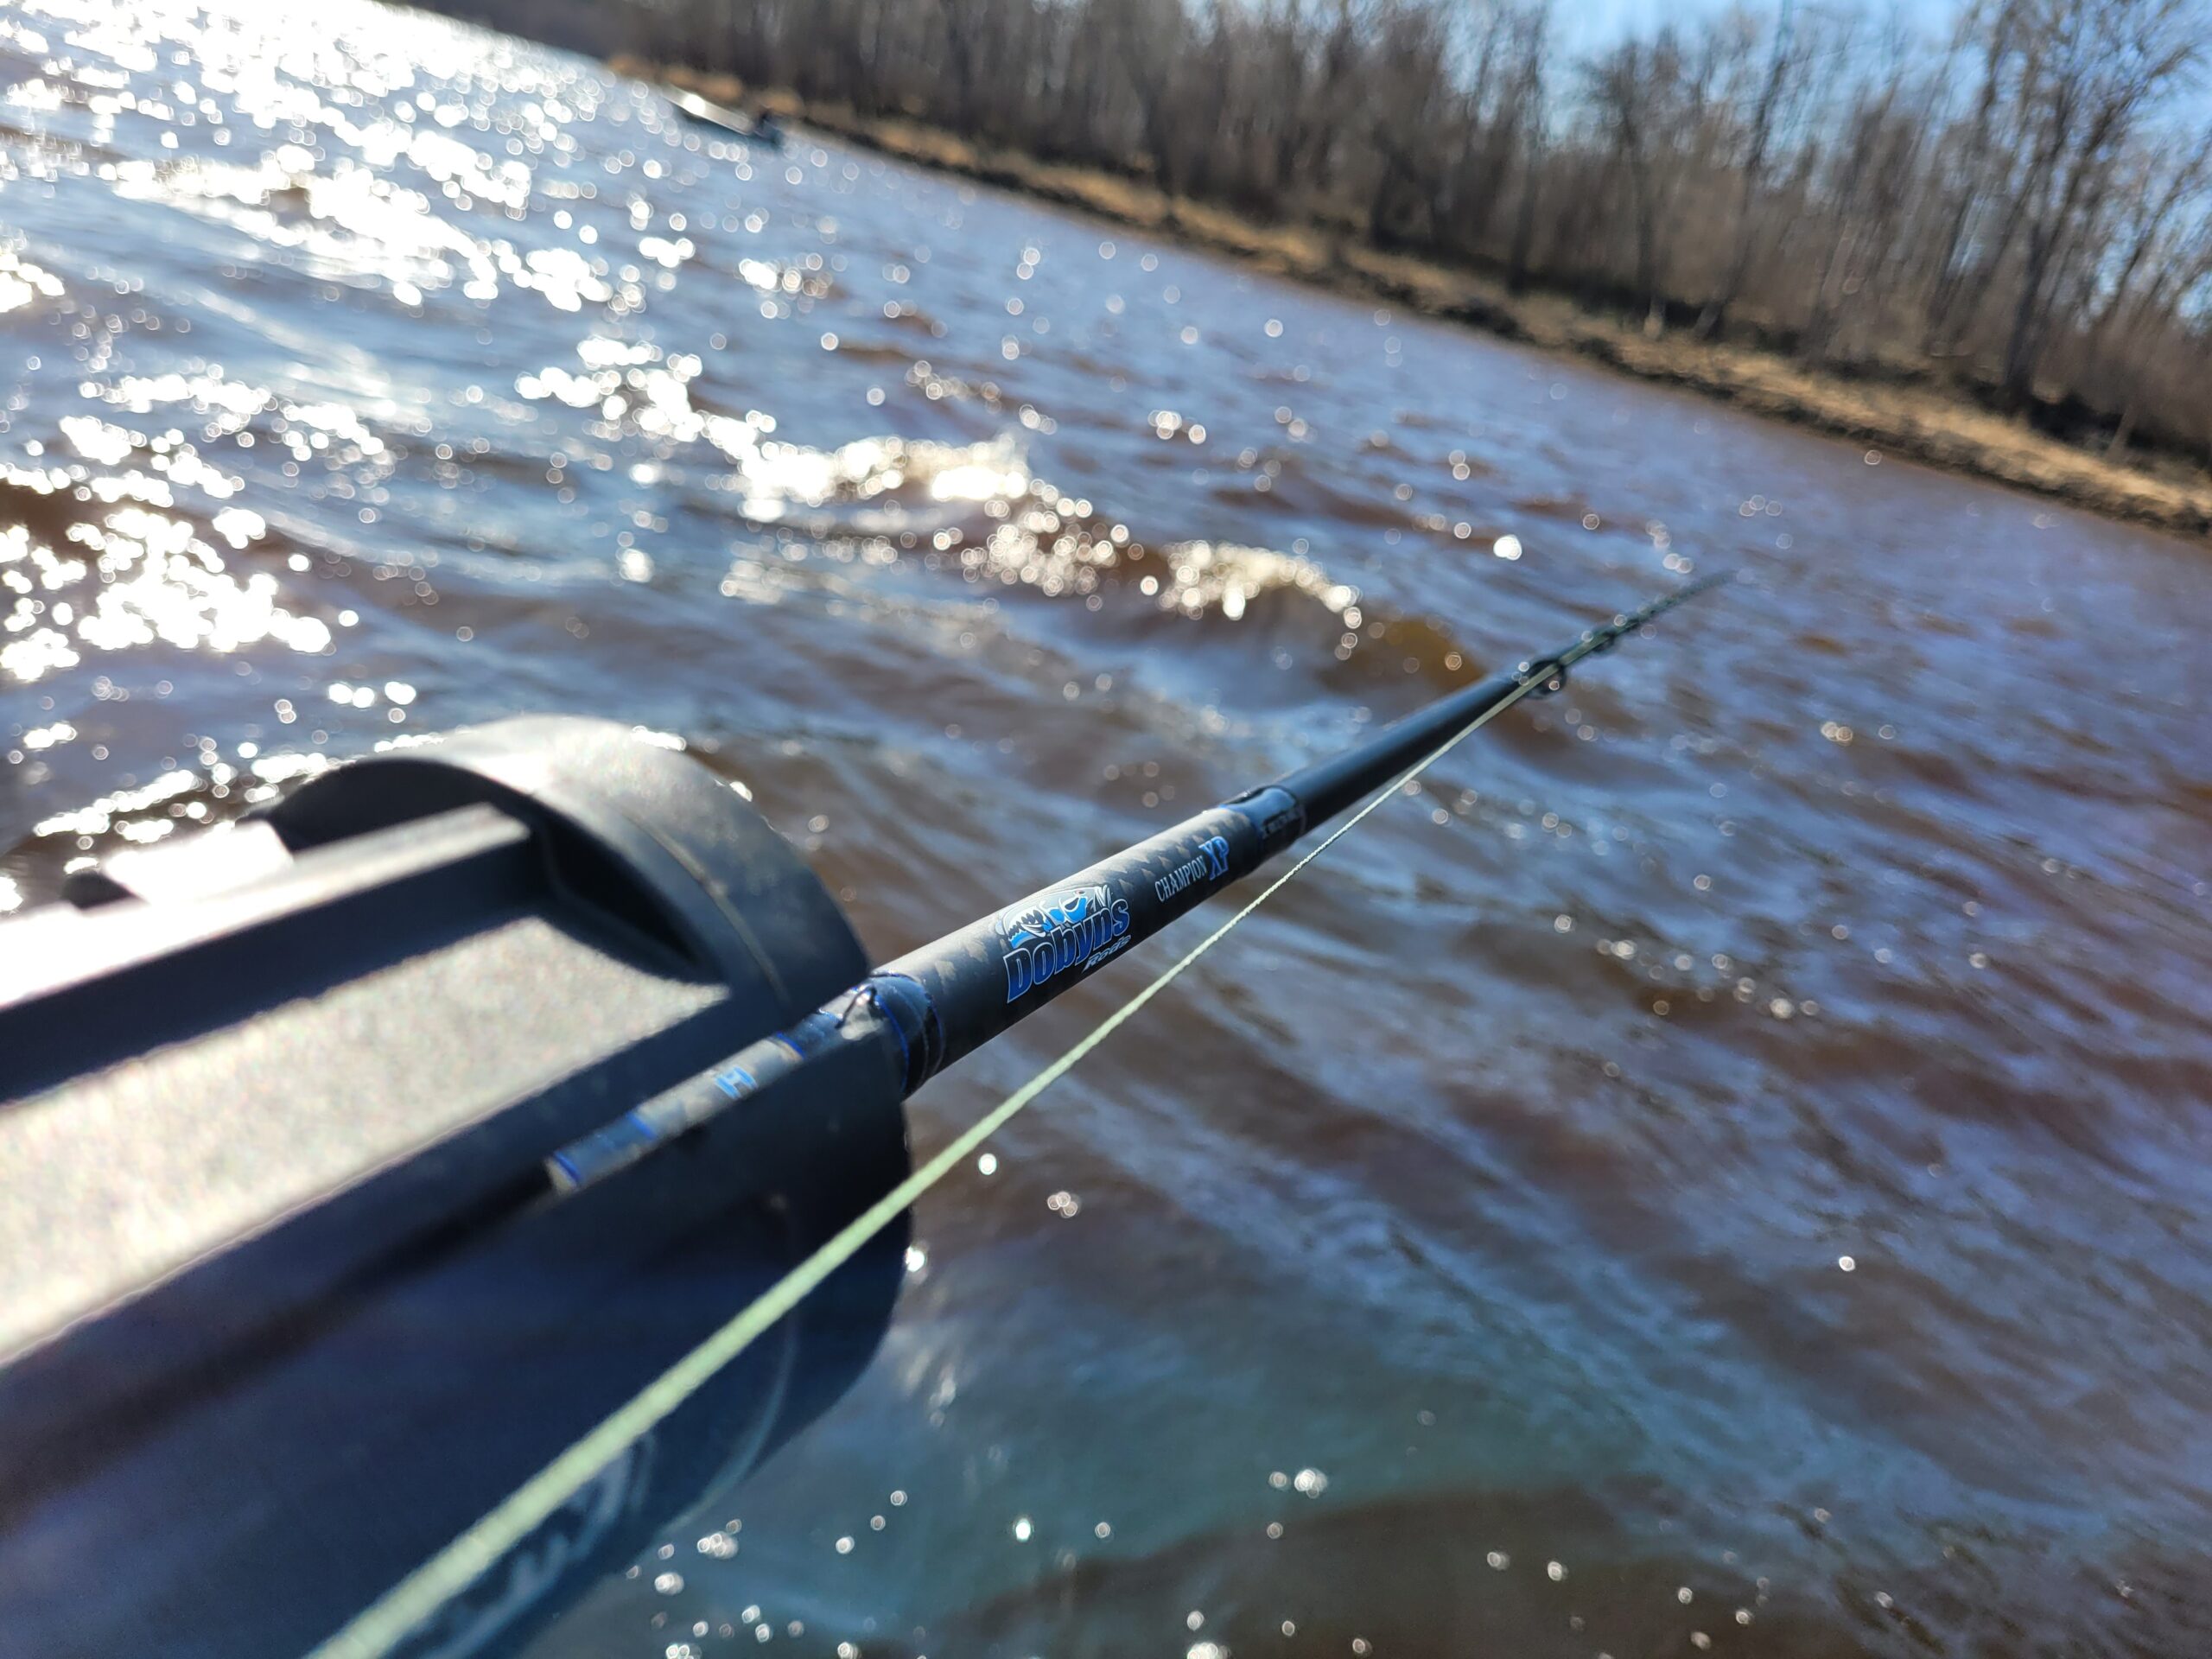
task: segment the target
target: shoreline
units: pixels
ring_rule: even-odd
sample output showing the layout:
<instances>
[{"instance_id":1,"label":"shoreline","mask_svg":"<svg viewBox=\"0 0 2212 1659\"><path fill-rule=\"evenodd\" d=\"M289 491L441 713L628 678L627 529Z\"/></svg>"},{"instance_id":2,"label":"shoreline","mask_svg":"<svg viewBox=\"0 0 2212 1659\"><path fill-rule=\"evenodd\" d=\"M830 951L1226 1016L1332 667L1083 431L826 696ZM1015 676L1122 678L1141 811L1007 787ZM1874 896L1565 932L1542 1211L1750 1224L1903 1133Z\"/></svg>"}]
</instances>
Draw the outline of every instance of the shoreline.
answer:
<instances>
[{"instance_id":1,"label":"shoreline","mask_svg":"<svg viewBox=\"0 0 2212 1659\"><path fill-rule=\"evenodd\" d=\"M976 181L1247 263L1268 272L1357 298L1386 300L1427 316L1600 364L1626 375L1693 391L1756 415L1798 424L1904 458L2057 500L2102 516L2199 537L2212 534L2212 475L2178 479L2108 461L1932 387L1866 382L1808 370L1783 354L1748 346L1699 341L1679 329L1654 337L1552 293L1510 294L1503 283L1478 274L1386 252L1313 226L1262 225L1211 205L1172 196L1143 181L985 147L912 120L861 117L843 105L807 100L782 89L740 89L732 79L618 56L608 66L618 73L694 91L720 103L747 103L901 162Z\"/></svg>"}]
</instances>

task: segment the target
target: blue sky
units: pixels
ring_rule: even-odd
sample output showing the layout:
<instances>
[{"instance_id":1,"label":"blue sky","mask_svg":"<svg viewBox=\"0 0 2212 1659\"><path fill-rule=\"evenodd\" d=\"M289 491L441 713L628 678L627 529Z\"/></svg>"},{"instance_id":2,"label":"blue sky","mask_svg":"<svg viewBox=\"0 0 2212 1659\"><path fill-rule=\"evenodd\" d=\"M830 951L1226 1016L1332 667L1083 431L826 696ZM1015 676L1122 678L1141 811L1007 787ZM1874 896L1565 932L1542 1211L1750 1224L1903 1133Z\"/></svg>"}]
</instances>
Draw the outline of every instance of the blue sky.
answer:
<instances>
[{"instance_id":1,"label":"blue sky","mask_svg":"<svg viewBox=\"0 0 2212 1659\"><path fill-rule=\"evenodd\" d=\"M1649 33L1668 21L1685 22L1722 14L1740 3L1753 11L1771 14L1777 0L1555 0L1554 21L1560 42L1571 52L1586 50L1631 32ZM1890 0L1812 0L1826 11L1858 10L1877 16L1897 10L1931 34L1945 27L1961 8L1964 0L1907 0L1893 5Z\"/></svg>"},{"instance_id":2,"label":"blue sky","mask_svg":"<svg viewBox=\"0 0 2212 1659\"><path fill-rule=\"evenodd\" d=\"M1593 47L1630 32L1647 33L1669 20L1683 22L1726 11L1729 0L1565 0L1554 13L1560 40L1573 50Z\"/></svg>"}]
</instances>

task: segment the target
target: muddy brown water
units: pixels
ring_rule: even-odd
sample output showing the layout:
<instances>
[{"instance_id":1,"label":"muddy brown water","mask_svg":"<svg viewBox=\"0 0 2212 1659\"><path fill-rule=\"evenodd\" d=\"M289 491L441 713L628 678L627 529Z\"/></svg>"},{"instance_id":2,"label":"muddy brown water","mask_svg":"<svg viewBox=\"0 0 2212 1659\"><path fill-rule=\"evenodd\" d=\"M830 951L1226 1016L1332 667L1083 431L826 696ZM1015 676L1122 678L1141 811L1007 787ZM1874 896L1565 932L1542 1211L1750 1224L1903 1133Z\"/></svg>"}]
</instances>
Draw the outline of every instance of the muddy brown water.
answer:
<instances>
[{"instance_id":1,"label":"muddy brown water","mask_svg":"<svg viewBox=\"0 0 2212 1659\"><path fill-rule=\"evenodd\" d=\"M982 1654L2200 1654L2212 1649L2212 958L2205 552L1228 265L803 137L779 156L714 140L587 62L356 0L279 10L41 3L0 15L0 906L49 898L69 863L229 817L301 773L399 736L534 709L607 715L679 741L750 789L887 957L1677 581L1721 568L1738 580L1492 729L1360 830L921 1205L906 1297L874 1367L830 1416L538 1641L540 1657L782 1650ZM917 1146L936 1147L1141 982L1132 962L931 1086L913 1106ZM694 1547L738 1519L735 1555Z\"/></svg>"}]
</instances>

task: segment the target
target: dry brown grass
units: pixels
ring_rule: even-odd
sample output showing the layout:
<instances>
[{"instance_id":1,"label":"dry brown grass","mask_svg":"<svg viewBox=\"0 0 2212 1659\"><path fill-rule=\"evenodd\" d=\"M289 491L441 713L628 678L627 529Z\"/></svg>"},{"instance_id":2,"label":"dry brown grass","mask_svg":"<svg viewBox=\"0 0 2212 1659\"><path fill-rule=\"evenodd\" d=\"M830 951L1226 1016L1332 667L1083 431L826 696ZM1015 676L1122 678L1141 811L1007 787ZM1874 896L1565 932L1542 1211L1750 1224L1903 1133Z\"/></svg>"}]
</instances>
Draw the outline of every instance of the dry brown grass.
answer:
<instances>
[{"instance_id":1,"label":"dry brown grass","mask_svg":"<svg viewBox=\"0 0 2212 1659\"><path fill-rule=\"evenodd\" d=\"M2063 443L1934 387L1866 384L1811 371L1788 357L1749 347L1700 341L1678 332L1651 337L1611 317L1582 310L1554 295L1516 295L1483 276L1382 252L1317 226L1261 225L1211 205L1170 195L1139 178L1046 162L1018 152L987 148L910 119L862 118L844 105L808 101L779 89L747 90L736 79L615 59L616 73L687 86L719 103L747 102L908 162L1020 191L1104 219L1246 259L1273 273L1400 305L1600 362L1624 372L1697 391L1763 416L1802 423L1909 458L2049 496L2109 516L2197 535L2212 532L2212 477L2163 477Z\"/></svg>"}]
</instances>

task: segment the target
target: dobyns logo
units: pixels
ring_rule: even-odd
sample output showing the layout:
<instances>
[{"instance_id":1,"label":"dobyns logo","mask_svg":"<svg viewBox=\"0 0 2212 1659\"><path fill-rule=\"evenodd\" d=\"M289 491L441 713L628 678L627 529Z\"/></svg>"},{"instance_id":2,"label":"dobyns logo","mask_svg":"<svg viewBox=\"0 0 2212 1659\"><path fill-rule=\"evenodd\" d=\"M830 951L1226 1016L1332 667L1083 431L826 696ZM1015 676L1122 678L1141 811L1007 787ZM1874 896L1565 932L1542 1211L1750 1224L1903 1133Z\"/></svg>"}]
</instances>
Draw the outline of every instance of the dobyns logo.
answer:
<instances>
[{"instance_id":1,"label":"dobyns logo","mask_svg":"<svg viewBox=\"0 0 2212 1659\"><path fill-rule=\"evenodd\" d=\"M1195 856L1154 882L1156 897L1164 903L1201 880L1217 880L1226 874L1231 853L1226 838L1217 836L1202 843Z\"/></svg>"},{"instance_id":2,"label":"dobyns logo","mask_svg":"<svg viewBox=\"0 0 2212 1659\"><path fill-rule=\"evenodd\" d=\"M1111 897L1103 884L1090 884L1042 897L1001 914L997 925L1002 939L1008 1003L1060 975L1116 950L1130 927L1128 902Z\"/></svg>"}]
</instances>

